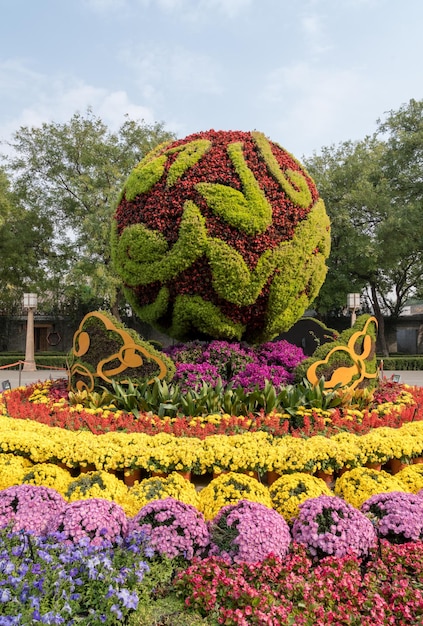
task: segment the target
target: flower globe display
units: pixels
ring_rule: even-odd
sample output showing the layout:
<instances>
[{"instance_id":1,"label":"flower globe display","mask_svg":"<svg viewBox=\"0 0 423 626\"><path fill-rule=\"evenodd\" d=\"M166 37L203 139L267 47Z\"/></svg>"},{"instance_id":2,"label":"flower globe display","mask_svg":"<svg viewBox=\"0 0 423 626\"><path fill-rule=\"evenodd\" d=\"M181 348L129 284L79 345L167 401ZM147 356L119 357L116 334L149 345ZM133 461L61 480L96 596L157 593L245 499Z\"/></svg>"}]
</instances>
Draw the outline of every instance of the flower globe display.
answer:
<instances>
[{"instance_id":1,"label":"flower globe display","mask_svg":"<svg viewBox=\"0 0 423 626\"><path fill-rule=\"evenodd\" d=\"M14 531L29 531L39 535L45 532L52 517L61 513L65 508L67 503L61 495L53 489L48 487L26 484L13 486L0 491L0 527L5 527L10 525Z\"/></svg>"},{"instance_id":2,"label":"flower globe display","mask_svg":"<svg viewBox=\"0 0 423 626\"><path fill-rule=\"evenodd\" d=\"M289 526L282 516L275 511L260 503L242 500L235 504L226 506L222 508L214 519L209 524L211 546L208 554L221 556L232 562L239 563L247 562L252 563L263 561L270 553L281 558L287 554L291 540Z\"/></svg>"},{"instance_id":3,"label":"flower globe display","mask_svg":"<svg viewBox=\"0 0 423 626\"><path fill-rule=\"evenodd\" d=\"M360 510L373 522L380 537L386 539L390 542L400 544L412 541L419 541L423 540L423 499L417 495L411 493L401 492L392 492L388 493L381 493L374 495L364 502Z\"/></svg>"},{"instance_id":4,"label":"flower globe display","mask_svg":"<svg viewBox=\"0 0 423 626\"><path fill-rule=\"evenodd\" d=\"M145 505L136 516L129 521L129 533L136 531L141 531L145 533L152 548L160 554L168 556L169 558L182 557L187 560L191 560L196 556L203 556L209 544L209 532L203 516L195 507L170 497L159 500L155 500Z\"/></svg>"},{"instance_id":5,"label":"flower globe display","mask_svg":"<svg viewBox=\"0 0 423 626\"><path fill-rule=\"evenodd\" d=\"M370 520L362 513L338 497L322 495L316 498L308 499L299 506L299 514L293 522L292 535L294 540L306 546L309 553L313 558L319 559L328 556L342 557L351 551L361 557L365 557L376 542L376 533Z\"/></svg>"},{"instance_id":6,"label":"flower globe display","mask_svg":"<svg viewBox=\"0 0 423 626\"><path fill-rule=\"evenodd\" d=\"M244 339L251 343L262 343L289 329L317 295L326 275L326 261L330 248L330 227L324 204L311 177L294 157L260 132L222 131L209 130L155 147L129 174L116 206L112 231L112 255L114 267L123 281L126 297L141 320L178 339L204 338Z\"/></svg>"},{"instance_id":7,"label":"flower globe display","mask_svg":"<svg viewBox=\"0 0 423 626\"><path fill-rule=\"evenodd\" d=\"M115 502L97 498L69 502L61 512L51 517L46 528L48 533L60 533L62 540L68 543L78 543L82 538L87 538L92 545L101 545L105 542L115 542L126 536L128 527L128 519L123 509Z\"/></svg>"}]
</instances>

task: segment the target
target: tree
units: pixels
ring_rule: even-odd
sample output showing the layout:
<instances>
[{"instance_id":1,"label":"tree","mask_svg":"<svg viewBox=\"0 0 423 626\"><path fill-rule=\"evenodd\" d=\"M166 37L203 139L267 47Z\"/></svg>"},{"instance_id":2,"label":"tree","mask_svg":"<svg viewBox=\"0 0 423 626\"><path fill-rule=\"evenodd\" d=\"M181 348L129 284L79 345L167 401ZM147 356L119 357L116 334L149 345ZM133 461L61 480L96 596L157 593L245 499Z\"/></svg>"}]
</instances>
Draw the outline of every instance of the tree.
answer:
<instances>
[{"instance_id":1,"label":"tree","mask_svg":"<svg viewBox=\"0 0 423 626\"><path fill-rule=\"evenodd\" d=\"M30 284L41 279L45 257L48 252L48 243L52 234L49 222L32 210L24 208L13 193L7 176L4 170L0 169L0 310L3 314L19 311L24 290L30 288Z\"/></svg>"},{"instance_id":2,"label":"tree","mask_svg":"<svg viewBox=\"0 0 423 626\"><path fill-rule=\"evenodd\" d=\"M24 208L49 221L53 230L52 244L46 253L43 291L50 294L50 307L53 311L71 299L107 302L111 306L116 304L120 282L115 276L110 263L110 228L114 205L123 182L133 167L156 145L174 137L159 123L150 125L127 118L116 133L111 132L103 122L89 108L84 116L76 112L68 123L45 123L39 128L21 127L14 135L10 144L13 152L6 162L14 181L14 191Z\"/></svg>"},{"instance_id":3,"label":"tree","mask_svg":"<svg viewBox=\"0 0 423 626\"><path fill-rule=\"evenodd\" d=\"M314 155L306 164L325 202L332 226L332 242L327 278L314 305L323 315L344 306L348 291L367 291L371 307L379 322L379 334L383 352L387 353L384 331L384 315L398 317L408 298L423 288L423 246L422 175L421 167L423 150L422 117L422 104L412 101L397 112L390 112L385 122L379 121L376 133L360 142L346 142L339 145L323 148L320 155ZM420 162L420 169L414 165Z\"/></svg>"}]
</instances>

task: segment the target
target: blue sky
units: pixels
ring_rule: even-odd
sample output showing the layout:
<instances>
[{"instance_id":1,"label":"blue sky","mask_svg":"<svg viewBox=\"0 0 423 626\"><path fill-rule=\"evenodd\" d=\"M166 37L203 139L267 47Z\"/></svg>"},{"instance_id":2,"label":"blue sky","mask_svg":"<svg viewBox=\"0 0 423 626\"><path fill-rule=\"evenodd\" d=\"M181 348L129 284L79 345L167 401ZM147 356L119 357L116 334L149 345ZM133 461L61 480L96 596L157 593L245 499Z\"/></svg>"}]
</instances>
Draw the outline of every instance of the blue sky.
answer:
<instances>
[{"instance_id":1,"label":"blue sky","mask_svg":"<svg viewBox=\"0 0 423 626\"><path fill-rule=\"evenodd\" d=\"M44 122L65 122L77 111L84 113L89 106L114 131L124 120L124 115L150 123L162 122L179 137L207 129L259 130L301 159L326 146L346 140L362 139L376 129L376 119L414 98L421 100L423 83L423 0L11 0L0 0L0 140L5 140L21 126L38 126Z\"/></svg>"}]
</instances>

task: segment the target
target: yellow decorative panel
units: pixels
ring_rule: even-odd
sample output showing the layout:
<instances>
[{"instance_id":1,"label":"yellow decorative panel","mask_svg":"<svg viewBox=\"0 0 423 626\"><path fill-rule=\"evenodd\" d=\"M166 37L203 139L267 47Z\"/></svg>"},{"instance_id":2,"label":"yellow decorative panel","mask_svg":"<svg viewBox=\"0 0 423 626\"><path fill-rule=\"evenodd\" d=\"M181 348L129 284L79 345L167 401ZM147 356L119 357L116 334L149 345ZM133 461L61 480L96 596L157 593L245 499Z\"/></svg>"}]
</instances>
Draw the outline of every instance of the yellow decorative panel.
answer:
<instances>
[{"instance_id":1,"label":"yellow decorative panel","mask_svg":"<svg viewBox=\"0 0 423 626\"><path fill-rule=\"evenodd\" d=\"M370 333L371 325L374 325L377 329L377 321L375 317L369 317L365 324L363 329L354 333L349 340L347 345L343 346L338 345L332 348L324 359L314 362L307 371L307 378L314 386L318 383L320 378L318 371L320 367L330 365L331 361L335 361L334 355L338 356L344 354L352 365L336 367L332 373L331 377L324 382L324 388L331 389L339 384L352 390L356 388L364 379L373 379L377 377L377 371L373 372L368 371L367 367L369 363L368 360L371 356L375 346L375 342Z\"/></svg>"},{"instance_id":2,"label":"yellow decorative panel","mask_svg":"<svg viewBox=\"0 0 423 626\"><path fill-rule=\"evenodd\" d=\"M100 312L96 311L87 314L83 319L73 338L73 348L72 353L76 361L70 368L71 389L80 391L84 389L90 392L98 385L104 383L111 383L113 379L117 379L121 382L129 382L123 378L128 370L139 370L137 378L142 378L151 368L151 361L154 365L155 375L147 382L153 382L154 378L162 379L166 376L168 369L164 361L156 355L154 350L149 351L147 342L137 343L128 331L118 326L107 316ZM105 355L104 347L112 348L114 352Z\"/></svg>"}]
</instances>

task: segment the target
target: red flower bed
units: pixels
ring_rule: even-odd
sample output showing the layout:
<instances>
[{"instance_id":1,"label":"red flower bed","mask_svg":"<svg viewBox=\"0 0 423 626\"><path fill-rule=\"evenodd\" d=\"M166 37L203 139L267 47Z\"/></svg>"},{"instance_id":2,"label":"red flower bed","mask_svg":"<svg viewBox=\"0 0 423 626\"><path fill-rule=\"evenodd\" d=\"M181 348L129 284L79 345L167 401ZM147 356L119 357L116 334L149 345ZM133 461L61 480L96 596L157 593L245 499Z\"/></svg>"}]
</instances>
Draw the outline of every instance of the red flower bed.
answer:
<instances>
[{"instance_id":1,"label":"red flower bed","mask_svg":"<svg viewBox=\"0 0 423 626\"><path fill-rule=\"evenodd\" d=\"M190 436L202 439L208 436L218 434L230 435L245 432L265 431L275 436L291 435L297 437L309 437L319 434L330 436L344 430L358 434L364 434L380 426L399 428L405 423L423 419L423 388L410 388L416 404L403 407L401 411L393 406L392 411L380 414L374 409L364 410L362 420L352 420L345 410L336 408L331 414L330 423L317 411L303 415L301 427L294 427L290 419L277 413L241 416L223 416L217 424L200 418L162 418L149 413L141 414L137 420L132 414L122 413L94 413L84 410L76 411L67 405L59 406L57 400L61 382L53 382L50 392L51 401L44 403L31 402L29 399L37 385L32 385L3 393L3 401L9 416L18 419L30 419L54 427L64 428L70 430L89 430L96 435L108 432L140 432L152 435L162 432L186 437ZM381 386L379 394L386 401L395 401L402 388L402 385L388 383Z\"/></svg>"},{"instance_id":2,"label":"red flower bed","mask_svg":"<svg viewBox=\"0 0 423 626\"><path fill-rule=\"evenodd\" d=\"M398 546L383 541L364 564L357 556L347 556L343 558L327 557L314 567L301 546L294 544L293 549L283 560L270 556L259 564L247 564L231 565L219 558L215 557L195 562L177 577L175 584L178 593L185 601L186 606L195 609L205 616L212 612L218 616L218 623L229 626L294 624L298 626L321 626L351 624L366 626L381 626L385 625L406 626L423 623L423 591L421 581L423 573L422 541Z\"/></svg>"}]
</instances>

